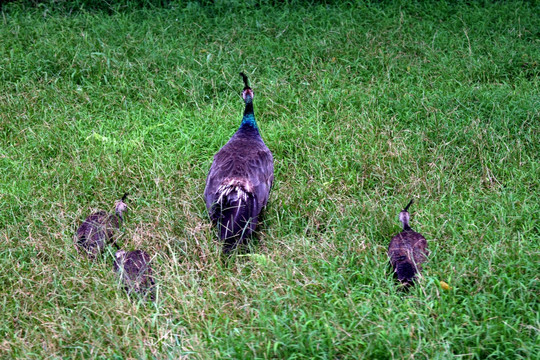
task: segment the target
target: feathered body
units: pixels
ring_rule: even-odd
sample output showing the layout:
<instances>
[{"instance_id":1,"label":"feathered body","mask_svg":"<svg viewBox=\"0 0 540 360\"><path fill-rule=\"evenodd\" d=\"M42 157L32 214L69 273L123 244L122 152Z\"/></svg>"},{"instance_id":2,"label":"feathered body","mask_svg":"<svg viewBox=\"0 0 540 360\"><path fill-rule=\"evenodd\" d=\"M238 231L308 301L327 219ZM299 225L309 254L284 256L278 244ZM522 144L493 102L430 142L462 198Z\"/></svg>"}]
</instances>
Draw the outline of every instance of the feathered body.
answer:
<instances>
[{"instance_id":1,"label":"feathered body","mask_svg":"<svg viewBox=\"0 0 540 360\"><path fill-rule=\"evenodd\" d=\"M428 254L427 245L427 241L420 233L413 231L409 224L409 214L407 210L413 201L412 199L400 214L400 220L403 224L403 231L393 237L390 243L388 251L388 255L396 276L399 281L406 285L411 285L415 278L422 268L421 264L425 262Z\"/></svg>"},{"instance_id":2,"label":"feathered body","mask_svg":"<svg viewBox=\"0 0 540 360\"><path fill-rule=\"evenodd\" d=\"M228 253L245 240L255 229L262 209L266 206L273 181L273 156L260 135L254 115L253 104L253 93L247 82L247 78L243 74L246 85L243 92L245 107L243 118L239 129L215 156L206 181L206 186L204 194L206 205L212 220L218 226L220 238L224 241L224 251Z\"/></svg>"},{"instance_id":3,"label":"feathered body","mask_svg":"<svg viewBox=\"0 0 540 360\"><path fill-rule=\"evenodd\" d=\"M115 209L115 213L111 214L104 211L99 211L88 216L78 229L75 236L75 242L78 247L85 252L88 256L92 258L102 251L107 244L108 243L116 244L116 232L119 228L123 220L123 214L126 210L128 206L124 203L127 193L121 200L116 202Z\"/></svg>"},{"instance_id":4,"label":"feathered body","mask_svg":"<svg viewBox=\"0 0 540 360\"><path fill-rule=\"evenodd\" d=\"M128 294L137 293L154 301L155 299L154 288L155 284L152 273L152 269L150 264L151 260L150 256L142 250L137 250L129 252L125 252L124 250L120 250L115 253L114 271L119 274L126 290Z\"/></svg>"}]
</instances>

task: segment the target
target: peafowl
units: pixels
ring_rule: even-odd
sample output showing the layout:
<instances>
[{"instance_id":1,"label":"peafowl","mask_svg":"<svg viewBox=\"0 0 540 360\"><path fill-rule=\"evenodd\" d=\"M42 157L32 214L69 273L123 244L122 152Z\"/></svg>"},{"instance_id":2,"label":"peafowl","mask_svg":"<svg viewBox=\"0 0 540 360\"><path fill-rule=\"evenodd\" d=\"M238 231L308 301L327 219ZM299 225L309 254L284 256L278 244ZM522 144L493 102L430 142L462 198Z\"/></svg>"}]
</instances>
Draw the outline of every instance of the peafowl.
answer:
<instances>
[{"instance_id":1,"label":"peafowl","mask_svg":"<svg viewBox=\"0 0 540 360\"><path fill-rule=\"evenodd\" d=\"M267 203L274 176L273 161L273 156L261 137L254 115L253 102L253 91L249 86L247 76L241 72L245 86L242 93L245 104L243 118L239 128L226 144L216 154L207 177L204 194L206 205L212 221L218 228L220 239L224 242L223 249L224 253L229 253L240 244L244 244L247 237L255 230L261 211Z\"/></svg>"},{"instance_id":2,"label":"peafowl","mask_svg":"<svg viewBox=\"0 0 540 360\"><path fill-rule=\"evenodd\" d=\"M152 274L152 269L150 264L151 260L149 255L142 250L137 250L129 252L123 250L119 250L115 253L114 270L115 272L119 273L121 279L128 294L136 293L142 295L145 299L147 298L153 302L155 299L154 289L155 283Z\"/></svg>"},{"instance_id":3,"label":"peafowl","mask_svg":"<svg viewBox=\"0 0 540 360\"><path fill-rule=\"evenodd\" d=\"M403 231L393 237L389 245L388 254L391 266L394 268L396 278L407 287L413 284L415 277L421 270L421 264L424 263L428 254L426 239L419 233L413 231L409 225L409 216L408 209L414 201L412 199L405 208L400 213L399 218L403 225Z\"/></svg>"},{"instance_id":4,"label":"peafowl","mask_svg":"<svg viewBox=\"0 0 540 360\"><path fill-rule=\"evenodd\" d=\"M111 243L116 246L116 230L118 230L123 220L123 213L127 210L127 206L124 202L129 194L125 194L121 200L115 202L115 214L110 214L104 211L99 211L88 216L86 219L78 229L75 236L75 244L91 258L95 257L98 253L102 251L107 243Z\"/></svg>"}]
</instances>

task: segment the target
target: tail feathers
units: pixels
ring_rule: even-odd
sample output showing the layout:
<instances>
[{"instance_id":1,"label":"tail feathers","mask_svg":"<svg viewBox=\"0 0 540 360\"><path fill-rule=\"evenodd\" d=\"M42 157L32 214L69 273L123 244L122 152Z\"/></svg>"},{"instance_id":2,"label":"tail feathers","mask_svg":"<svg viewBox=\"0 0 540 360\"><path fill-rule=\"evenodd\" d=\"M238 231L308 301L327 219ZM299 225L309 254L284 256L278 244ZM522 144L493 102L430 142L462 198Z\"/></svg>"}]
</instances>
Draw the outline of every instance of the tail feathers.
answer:
<instances>
[{"instance_id":1,"label":"tail feathers","mask_svg":"<svg viewBox=\"0 0 540 360\"><path fill-rule=\"evenodd\" d=\"M397 264L395 269L397 277L398 280L403 283L410 284L413 282L417 272L415 265L408 261L404 261Z\"/></svg>"},{"instance_id":2,"label":"tail feathers","mask_svg":"<svg viewBox=\"0 0 540 360\"><path fill-rule=\"evenodd\" d=\"M219 195L218 201L215 205L214 213L219 226L220 237L224 242L224 251L227 253L231 251L255 230L257 222L256 200L253 194L247 192L242 188L238 186L225 186L218 189Z\"/></svg>"}]
</instances>

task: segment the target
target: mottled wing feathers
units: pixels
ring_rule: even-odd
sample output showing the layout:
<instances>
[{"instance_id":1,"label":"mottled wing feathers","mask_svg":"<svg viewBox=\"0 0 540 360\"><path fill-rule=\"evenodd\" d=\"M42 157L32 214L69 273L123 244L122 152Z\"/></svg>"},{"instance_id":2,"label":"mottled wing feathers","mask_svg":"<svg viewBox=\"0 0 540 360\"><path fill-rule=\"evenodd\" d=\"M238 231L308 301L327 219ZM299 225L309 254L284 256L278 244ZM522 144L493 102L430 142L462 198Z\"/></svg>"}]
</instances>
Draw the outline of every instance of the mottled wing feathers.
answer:
<instances>
[{"instance_id":1,"label":"mottled wing feathers","mask_svg":"<svg viewBox=\"0 0 540 360\"><path fill-rule=\"evenodd\" d=\"M77 246L86 252L88 256L93 257L105 247L106 243L114 239L114 231L119 228L119 223L116 215L112 215L104 211L100 211L93 214L89 215L77 230L75 241Z\"/></svg>"},{"instance_id":2,"label":"mottled wing feathers","mask_svg":"<svg viewBox=\"0 0 540 360\"><path fill-rule=\"evenodd\" d=\"M389 254L395 254L399 257L406 255L419 264L423 263L425 261L427 253L427 240L419 233L410 230L406 231L403 231L392 238L389 248ZM391 255L390 257L391 261L393 258Z\"/></svg>"},{"instance_id":3,"label":"mottled wing feathers","mask_svg":"<svg viewBox=\"0 0 540 360\"><path fill-rule=\"evenodd\" d=\"M211 220L218 225L220 238L225 241L224 251L228 252L233 249L255 230L259 214L267 203L273 180L273 156L260 137L258 132L252 131L244 133L240 129L215 156L207 178L204 196Z\"/></svg>"},{"instance_id":4,"label":"mottled wing feathers","mask_svg":"<svg viewBox=\"0 0 540 360\"><path fill-rule=\"evenodd\" d=\"M141 250L136 250L127 253L115 261L114 266L114 270L119 273L126 289L129 294L134 293L138 293L145 296L149 295L151 300L154 300L154 296L153 292L155 283L153 278L151 264L150 266L151 258L147 253Z\"/></svg>"},{"instance_id":5,"label":"mottled wing feathers","mask_svg":"<svg viewBox=\"0 0 540 360\"><path fill-rule=\"evenodd\" d=\"M421 264L425 262L427 254L427 240L420 234L411 230L405 230L393 237L389 245L388 254L391 264L396 273L398 280L402 282L408 283L412 282L417 273L419 273L422 269Z\"/></svg>"},{"instance_id":6,"label":"mottled wing feathers","mask_svg":"<svg viewBox=\"0 0 540 360\"><path fill-rule=\"evenodd\" d=\"M273 183L274 176L273 157L270 151L267 149L264 151L259 151L256 157L249 159L248 167L249 179L254 189L254 193L261 208L266 206L271 188ZM256 171L252 169L259 169Z\"/></svg>"},{"instance_id":7,"label":"mottled wing feathers","mask_svg":"<svg viewBox=\"0 0 540 360\"><path fill-rule=\"evenodd\" d=\"M253 144L242 141L236 142L229 142L214 156L214 160L208 175L205 193L205 197L207 208L210 212L213 204L217 202L219 196L218 191L219 187L232 181L236 181L244 186L246 191L252 193L257 200L258 206L260 208L264 207L268 201L268 197L273 180L273 158L271 153L262 142L253 149Z\"/></svg>"}]
</instances>

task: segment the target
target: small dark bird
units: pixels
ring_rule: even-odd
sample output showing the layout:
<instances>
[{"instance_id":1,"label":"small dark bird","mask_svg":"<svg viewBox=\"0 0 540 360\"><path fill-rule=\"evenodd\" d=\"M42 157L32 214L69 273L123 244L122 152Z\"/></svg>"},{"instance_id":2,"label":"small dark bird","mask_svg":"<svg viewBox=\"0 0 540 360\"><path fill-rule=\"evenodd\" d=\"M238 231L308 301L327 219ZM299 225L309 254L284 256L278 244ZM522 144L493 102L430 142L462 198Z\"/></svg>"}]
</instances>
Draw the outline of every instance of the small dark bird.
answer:
<instances>
[{"instance_id":1,"label":"small dark bird","mask_svg":"<svg viewBox=\"0 0 540 360\"><path fill-rule=\"evenodd\" d=\"M118 230L124 219L122 214L127 210L127 206L124 202L129 194L125 194L121 200L115 202L115 214L110 214L104 211L99 211L88 216L81 226L79 227L75 236L75 244L91 258L95 257L98 253L102 251L107 243L111 243L116 246L116 231Z\"/></svg>"},{"instance_id":2,"label":"small dark bird","mask_svg":"<svg viewBox=\"0 0 540 360\"><path fill-rule=\"evenodd\" d=\"M145 299L147 298L152 301L156 300L154 295L155 283L152 274L152 269L150 263L151 260L149 255L142 250L137 250L129 252L123 250L119 250L115 253L114 270L115 272L119 273L121 279L124 284L125 289L130 295L134 293L142 295Z\"/></svg>"},{"instance_id":3,"label":"small dark bird","mask_svg":"<svg viewBox=\"0 0 540 360\"><path fill-rule=\"evenodd\" d=\"M253 91L249 86L247 76L243 73L239 73L243 78L245 86L242 93L245 104L243 119L238 130L215 156L207 178L204 194L206 205L212 221L218 226L220 238L224 243L223 251L228 254L246 239L255 229L262 209L266 206L274 177L273 156L261 137L254 115L253 102Z\"/></svg>"},{"instance_id":4,"label":"small dark bird","mask_svg":"<svg viewBox=\"0 0 540 360\"><path fill-rule=\"evenodd\" d=\"M413 231L409 224L409 216L408 209L414 201L412 199L405 208L400 213L399 218L403 225L403 231L393 237L389 245L388 254L391 266L394 268L396 278L407 287L413 284L415 277L422 269L421 264L424 263L428 254L426 239L419 233Z\"/></svg>"}]
</instances>

